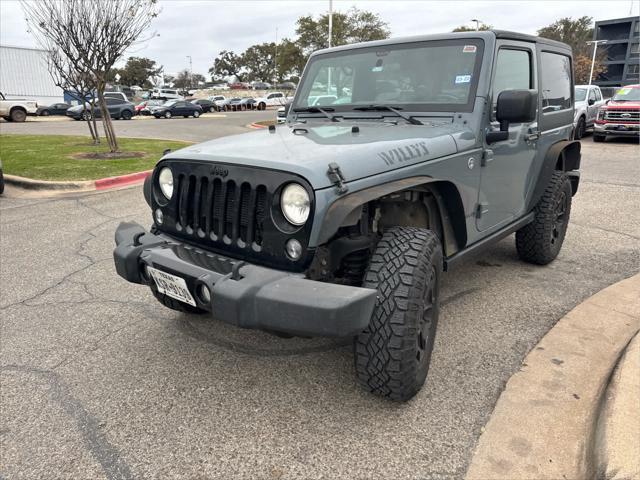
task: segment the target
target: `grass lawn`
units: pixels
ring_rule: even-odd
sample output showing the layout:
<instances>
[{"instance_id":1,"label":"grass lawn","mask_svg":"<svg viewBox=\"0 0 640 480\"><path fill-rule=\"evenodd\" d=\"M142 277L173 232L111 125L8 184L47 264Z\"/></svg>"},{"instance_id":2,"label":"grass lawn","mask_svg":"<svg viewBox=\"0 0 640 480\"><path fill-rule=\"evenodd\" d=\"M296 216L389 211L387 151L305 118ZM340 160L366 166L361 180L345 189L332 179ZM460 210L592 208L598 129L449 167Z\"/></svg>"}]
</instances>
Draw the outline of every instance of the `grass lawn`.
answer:
<instances>
[{"instance_id":1,"label":"grass lawn","mask_svg":"<svg viewBox=\"0 0 640 480\"><path fill-rule=\"evenodd\" d=\"M85 136L19 135L0 135L0 159L2 160L4 173L42 180L91 180L147 170L153 168L165 149L177 150L190 144L189 143L148 139L118 138L120 152L138 152L139 158L97 159L84 159L74 158L73 154L109 152L105 139L100 146L93 146Z\"/></svg>"}]
</instances>

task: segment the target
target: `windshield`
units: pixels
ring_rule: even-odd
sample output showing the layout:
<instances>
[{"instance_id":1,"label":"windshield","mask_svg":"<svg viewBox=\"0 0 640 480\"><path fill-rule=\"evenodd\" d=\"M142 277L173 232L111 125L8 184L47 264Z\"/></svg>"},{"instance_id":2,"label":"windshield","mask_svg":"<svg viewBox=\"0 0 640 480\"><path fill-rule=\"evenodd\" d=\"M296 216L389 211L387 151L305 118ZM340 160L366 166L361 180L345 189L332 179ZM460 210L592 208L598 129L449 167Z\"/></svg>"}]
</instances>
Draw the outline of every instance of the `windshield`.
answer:
<instances>
[{"instance_id":1,"label":"windshield","mask_svg":"<svg viewBox=\"0 0 640 480\"><path fill-rule=\"evenodd\" d=\"M461 39L457 40L442 40L353 49L318 55L311 59L295 99L293 108L301 109L317 106L331 106L336 111L349 111L358 106L375 105L389 105L409 111L471 111L474 98L484 43L478 39Z\"/></svg>"},{"instance_id":2,"label":"windshield","mask_svg":"<svg viewBox=\"0 0 640 480\"><path fill-rule=\"evenodd\" d=\"M640 88L631 88L625 87L617 91L613 98L613 101L640 101Z\"/></svg>"},{"instance_id":3,"label":"windshield","mask_svg":"<svg viewBox=\"0 0 640 480\"><path fill-rule=\"evenodd\" d=\"M575 88L575 101L578 102L585 101L587 93L587 89L581 88Z\"/></svg>"}]
</instances>

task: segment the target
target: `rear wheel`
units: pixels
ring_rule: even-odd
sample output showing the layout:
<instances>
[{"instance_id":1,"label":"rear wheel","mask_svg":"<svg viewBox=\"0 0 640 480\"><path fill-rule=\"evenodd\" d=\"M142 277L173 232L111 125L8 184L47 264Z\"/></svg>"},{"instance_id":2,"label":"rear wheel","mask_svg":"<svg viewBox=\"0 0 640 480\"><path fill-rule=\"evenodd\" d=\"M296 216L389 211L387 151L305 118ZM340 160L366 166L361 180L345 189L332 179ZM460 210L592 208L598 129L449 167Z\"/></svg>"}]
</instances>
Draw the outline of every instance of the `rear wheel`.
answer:
<instances>
[{"instance_id":1,"label":"rear wheel","mask_svg":"<svg viewBox=\"0 0 640 480\"><path fill-rule=\"evenodd\" d=\"M20 108L14 108L10 113L10 117L12 121L17 122L23 122L25 121L27 116L26 111Z\"/></svg>"},{"instance_id":2,"label":"rear wheel","mask_svg":"<svg viewBox=\"0 0 640 480\"><path fill-rule=\"evenodd\" d=\"M574 138L575 140L579 140L582 139L585 133L586 127L585 117L580 117L580 118L576 127Z\"/></svg>"},{"instance_id":3,"label":"rear wheel","mask_svg":"<svg viewBox=\"0 0 640 480\"><path fill-rule=\"evenodd\" d=\"M406 401L413 397L424 384L429 367L439 313L439 285L443 260L440 242L436 234L429 230L409 227L394 227L385 232L376 248L365 276L364 287L377 289L379 293L377 302L369 326L355 338L354 347L356 373L361 384L372 393L398 401Z\"/></svg>"},{"instance_id":4,"label":"rear wheel","mask_svg":"<svg viewBox=\"0 0 640 480\"><path fill-rule=\"evenodd\" d=\"M48 110L44 110L39 114L42 116L48 116L50 115L50 111Z\"/></svg>"},{"instance_id":5,"label":"rear wheel","mask_svg":"<svg viewBox=\"0 0 640 480\"><path fill-rule=\"evenodd\" d=\"M534 210L535 216L533 222L527 225L516 232L516 246L519 257L526 262L542 265L546 265L556 258L562 246L567 229L570 215L572 195L572 188L569 178L564 172L556 171L553 175L546 189Z\"/></svg>"},{"instance_id":6,"label":"rear wheel","mask_svg":"<svg viewBox=\"0 0 640 480\"><path fill-rule=\"evenodd\" d=\"M164 117L168 119L169 119L173 116L172 115L170 111L166 111L168 112L165 112Z\"/></svg>"},{"instance_id":7,"label":"rear wheel","mask_svg":"<svg viewBox=\"0 0 640 480\"><path fill-rule=\"evenodd\" d=\"M258 110L265 110L266 108L266 104L264 102L260 102L258 105Z\"/></svg>"}]
</instances>

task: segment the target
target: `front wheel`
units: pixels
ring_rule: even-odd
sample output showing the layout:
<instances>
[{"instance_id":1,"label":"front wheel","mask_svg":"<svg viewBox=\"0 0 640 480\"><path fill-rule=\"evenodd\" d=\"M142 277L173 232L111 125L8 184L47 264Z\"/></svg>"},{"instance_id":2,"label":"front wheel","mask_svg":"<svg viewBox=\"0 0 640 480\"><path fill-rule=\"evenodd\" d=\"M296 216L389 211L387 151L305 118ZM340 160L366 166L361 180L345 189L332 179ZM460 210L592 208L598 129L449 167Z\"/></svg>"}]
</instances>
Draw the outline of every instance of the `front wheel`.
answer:
<instances>
[{"instance_id":1,"label":"front wheel","mask_svg":"<svg viewBox=\"0 0 640 480\"><path fill-rule=\"evenodd\" d=\"M10 112L10 115L11 121L16 122L23 122L25 121L27 116L26 111L22 110L23 109L16 108Z\"/></svg>"},{"instance_id":2,"label":"front wheel","mask_svg":"<svg viewBox=\"0 0 640 480\"><path fill-rule=\"evenodd\" d=\"M167 111L168 112L165 112L164 116L166 119L170 119L172 116L171 112Z\"/></svg>"},{"instance_id":3,"label":"front wheel","mask_svg":"<svg viewBox=\"0 0 640 480\"><path fill-rule=\"evenodd\" d=\"M200 112L198 111L194 111L193 116L195 117L193 118L198 118L200 116Z\"/></svg>"},{"instance_id":4,"label":"front wheel","mask_svg":"<svg viewBox=\"0 0 640 480\"><path fill-rule=\"evenodd\" d=\"M130 110L124 110L121 115L121 118L124 120L131 120L132 116L133 116Z\"/></svg>"},{"instance_id":5,"label":"front wheel","mask_svg":"<svg viewBox=\"0 0 640 480\"><path fill-rule=\"evenodd\" d=\"M355 368L360 383L372 393L398 401L407 401L419 391L425 382L430 363L439 313L439 285L443 262L441 244L436 234L429 230L409 227L394 227L385 232L375 250L366 273L364 287L378 289L378 299L369 326L356 337L354 344Z\"/></svg>"},{"instance_id":6,"label":"front wheel","mask_svg":"<svg viewBox=\"0 0 640 480\"><path fill-rule=\"evenodd\" d=\"M50 111L48 110L44 110L39 114L42 116L48 116L50 115Z\"/></svg>"},{"instance_id":7,"label":"front wheel","mask_svg":"<svg viewBox=\"0 0 640 480\"><path fill-rule=\"evenodd\" d=\"M569 221L572 197L572 188L569 178L564 172L556 171L553 175L547 187L534 210L534 220L516 232L516 247L519 257L526 262L545 266L556 258L563 244Z\"/></svg>"},{"instance_id":8,"label":"front wheel","mask_svg":"<svg viewBox=\"0 0 640 480\"><path fill-rule=\"evenodd\" d=\"M265 110L266 108L266 104L264 102L260 102L258 106L258 110Z\"/></svg>"}]
</instances>

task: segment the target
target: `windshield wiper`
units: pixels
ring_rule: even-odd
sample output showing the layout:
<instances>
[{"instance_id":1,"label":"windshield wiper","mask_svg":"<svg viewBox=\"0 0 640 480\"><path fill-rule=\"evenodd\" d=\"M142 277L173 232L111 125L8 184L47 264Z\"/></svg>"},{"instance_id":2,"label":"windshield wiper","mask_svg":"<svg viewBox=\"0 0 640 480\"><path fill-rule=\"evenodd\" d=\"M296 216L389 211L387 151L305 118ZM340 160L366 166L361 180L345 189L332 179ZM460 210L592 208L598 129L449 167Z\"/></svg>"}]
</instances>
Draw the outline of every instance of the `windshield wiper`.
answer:
<instances>
[{"instance_id":1,"label":"windshield wiper","mask_svg":"<svg viewBox=\"0 0 640 480\"><path fill-rule=\"evenodd\" d=\"M398 110L402 107L394 107L387 105L381 104L379 105L370 105L366 106L354 107L354 110L363 111L378 111L385 110L390 111L400 117L404 119L410 123L414 125L424 125L423 123L414 117L403 113Z\"/></svg>"},{"instance_id":2,"label":"windshield wiper","mask_svg":"<svg viewBox=\"0 0 640 480\"><path fill-rule=\"evenodd\" d=\"M305 107L295 108L292 110L297 113L303 112L314 113L321 113L333 122L338 122L340 121L338 117L328 112L336 111L334 108L330 107L321 108L316 106L309 107Z\"/></svg>"}]
</instances>

